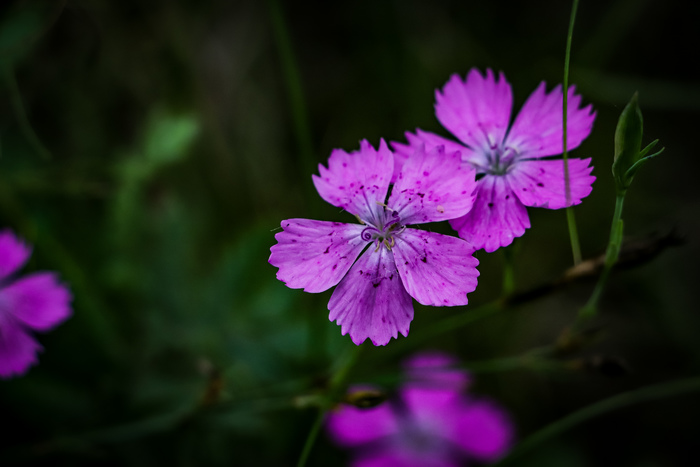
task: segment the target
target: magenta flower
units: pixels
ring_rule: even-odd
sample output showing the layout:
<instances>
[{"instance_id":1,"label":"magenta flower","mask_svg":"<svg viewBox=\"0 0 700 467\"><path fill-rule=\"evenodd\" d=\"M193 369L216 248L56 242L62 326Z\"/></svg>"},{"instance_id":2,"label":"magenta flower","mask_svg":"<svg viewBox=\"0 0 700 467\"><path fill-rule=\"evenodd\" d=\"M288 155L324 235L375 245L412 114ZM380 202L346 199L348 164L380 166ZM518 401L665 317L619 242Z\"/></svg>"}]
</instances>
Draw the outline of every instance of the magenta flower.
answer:
<instances>
[{"instance_id":1,"label":"magenta flower","mask_svg":"<svg viewBox=\"0 0 700 467\"><path fill-rule=\"evenodd\" d=\"M478 181L474 207L469 213L449 222L459 235L473 244L475 248L492 252L502 246L507 246L531 226L525 206L555 209L577 204L591 192L595 177L591 175L590 159L569 159L570 199L566 200L563 159L546 158L562 153L562 119L563 95L560 85L547 94L544 82L531 94L509 129L512 105L512 91L503 74L496 80L489 69L484 78L477 69L471 69L464 82L458 75L453 75L441 91L436 91L436 116L443 126L460 140L461 144L431 133L417 129L415 134L406 133L409 144L392 143L397 155L397 170L419 145L425 145L427 151L438 145L443 145L448 153L460 151L464 162L476 169ZM572 87L568 90L567 131L567 149L574 149L589 135L595 116L591 106L579 109L581 98Z\"/></svg>"},{"instance_id":2,"label":"magenta flower","mask_svg":"<svg viewBox=\"0 0 700 467\"><path fill-rule=\"evenodd\" d=\"M461 164L459 153L447 154L441 146L427 152L421 146L397 174L391 193L387 198L394 168L394 156L382 139L377 151L366 141L361 142L360 150L352 153L334 149L329 159L328 168L319 165L320 176L312 176L317 190L324 200L355 215L361 224L349 224L302 219L289 219L281 223L283 231L274 236L278 243L271 248L270 264L279 268L277 278L291 288L300 288L313 293L322 292L337 284L329 302L330 320L339 323L343 335L348 334L358 346L368 337L376 345L385 345L400 333L406 337L413 317L412 297L423 305L450 306L467 304L467 293L476 289L478 261L472 256L474 248L462 239L405 227L412 224L442 221L462 216L472 207L475 182L473 170Z\"/></svg>"},{"instance_id":3,"label":"magenta flower","mask_svg":"<svg viewBox=\"0 0 700 467\"><path fill-rule=\"evenodd\" d=\"M326 426L329 435L337 444L354 450L351 466L356 467L458 467L470 460L481 462L493 462L505 454L512 444L513 434L512 424L504 410L492 402L473 398L464 394L469 378L466 372L449 367L457 363L451 357L439 354L428 354L413 358L407 365L407 375L410 379L399 388L395 397L378 406L368 409L345 405L329 413Z\"/></svg>"},{"instance_id":4,"label":"magenta flower","mask_svg":"<svg viewBox=\"0 0 700 467\"><path fill-rule=\"evenodd\" d=\"M27 262L32 250L8 230L0 231L0 378L8 378L25 373L31 365L37 363L37 353L43 349L32 335L31 331L47 331L71 316L71 295L67 287L59 282L57 276L50 272L38 272L17 278L17 272Z\"/></svg>"}]
</instances>

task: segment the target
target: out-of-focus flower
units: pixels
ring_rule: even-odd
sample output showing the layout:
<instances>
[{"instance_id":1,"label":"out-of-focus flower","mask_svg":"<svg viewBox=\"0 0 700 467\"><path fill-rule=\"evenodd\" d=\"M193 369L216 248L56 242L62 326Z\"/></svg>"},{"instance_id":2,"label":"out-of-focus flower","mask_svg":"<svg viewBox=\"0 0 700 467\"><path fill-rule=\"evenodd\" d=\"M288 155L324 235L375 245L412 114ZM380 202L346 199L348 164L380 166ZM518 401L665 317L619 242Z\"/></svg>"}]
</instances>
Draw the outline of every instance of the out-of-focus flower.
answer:
<instances>
[{"instance_id":1,"label":"out-of-focus flower","mask_svg":"<svg viewBox=\"0 0 700 467\"><path fill-rule=\"evenodd\" d=\"M443 126L460 140L461 144L434 134L417 129L415 134L406 133L409 144L392 143L397 159L396 170L400 170L402 161L408 160L416 147L424 144L427 150L442 144L448 154L460 150L464 162L476 169L478 181L474 208L467 214L449 222L459 235L470 242L478 249L484 248L488 253L507 245L531 226L525 206L555 209L577 204L591 192L595 177L591 175L590 159L568 158L569 194L567 199L563 160L547 158L561 153L563 146L563 94L560 85L547 94L544 82L532 93L509 128L512 106L512 88L501 72L497 80L490 69L484 78L477 69L472 69L464 81L455 73L440 91L436 91L436 116ZM568 89L567 114L567 150L574 149L590 134L595 116L590 105L580 109L581 96L575 94L573 86Z\"/></svg>"},{"instance_id":2,"label":"out-of-focus flower","mask_svg":"<svg viewBox=\"0 0 700 467\"><path fill-rule=\"evenodd\" d=\"M313 176L314 185L324 200L356 216L361 224L349 224L302 219L290 219L281 222L283 231L276 234L277 244L271 247L270 264L279 268L277 277L291 288L302 288L308 292L322 292L337 284L328 305L331 320L341 325L342 335L348 333L357 346L369 337L375 345L385 345L400 333L407 336L413 316L412 296L422 305L451 306L467 304L467 293L476 289L478 261L473 257L474 247L464 240L427 231L407 228L408 225L448 220L465 215L472 206L475 177L474 170L461 164L459 153L446 153L440 145L427 152L420 146L398 173L390 194L387 198L394 168L394 156L382 139L377 151L366 140L361 142L360 150L350 153L334 149L326 167L319 165L320 176Z\"/></svg>"},{"instance_id":3,"label":"out-of-focus flower","mask_svg":"<svg viewBox=\"0 0 700 467\"><path fill-rule=\"evenodd\" d=\"M0 378L8 378L25 373L30 366L37 363L37 354L42 348L32 335L32 331L46 331L56 326L69 317L72 312L70 305L72 298L71 293L65 285L59 282L57 275L51 272L40 272L18 277L18 271L27 261L31 254L31 248L21 241L10 230L2 230L0 234Z\"/></svg>"},{"instance_id":4,"label":"out-of-focus flower","mask_svg":"<svg viewBox=\"0 0 700 467\"><path fill-rule=\"evenodd\" d=\"M354 449L351 466L356 467L458 467L469 461L492 462L504 455L511 446L513 435L513 427L505 411L495 403L465 395L465 390L471 380L465 371L453 367L457 361L447 355L439 354L425 354L416 356L407 362L406 369L407 380L387 402L372 408L361 408L345 405L329 413L326 427L330 436L338 445Z\"/></svg>"}]
</instances>

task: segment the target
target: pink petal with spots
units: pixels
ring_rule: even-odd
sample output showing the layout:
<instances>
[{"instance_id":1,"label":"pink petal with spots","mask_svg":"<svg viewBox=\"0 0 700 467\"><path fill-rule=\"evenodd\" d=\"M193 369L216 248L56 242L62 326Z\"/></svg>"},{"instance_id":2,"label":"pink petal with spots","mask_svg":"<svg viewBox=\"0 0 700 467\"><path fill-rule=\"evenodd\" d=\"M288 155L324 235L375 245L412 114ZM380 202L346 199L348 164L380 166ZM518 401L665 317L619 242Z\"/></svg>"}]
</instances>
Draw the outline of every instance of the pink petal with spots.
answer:
<instances>
[{"instance_id":1,"label":"pink petal with spots","mask_svg":"<svg viewBox=\"0 0 700 467\"><path fill-rule=\"evenodd\" d=\"M436 91L436 116L443 126L469 147L477 151L482 151L499 146L503 142L509 123L512 106L512 93L510 85L506 80L504 74L499 72L499 79L495 79L493 73L489 68L486 72L486 76L482 76L478 69L474 68L468 73L465 82L457 75L452 75L441 91Z\"/></svg>"},{"instance_id":2,"label":"pink petal with spots","mask_svg":"<svg viewBox=\"0 0 700 467\"><path fill-rule=\"evenodd\" d=\"M508 183L522 203L526 206L541 207L552 209L559 209L571 205L580 204L581 200L590 194L592 190L592 184L596 178L590 174L593 168L590 164L591 158L587 159L568 159L570 187L570 203L567 204L565 191L564 168L563 160L545 160L521 161L514 165L507 175Z\"/></svg>"},{"instance_id":3,"label":"pink petal with spots","mask_svg":"<svg viewBox=\"0 0 700 467\"><path fill-rule=\"evenodd\" d=\"M492 252L501 247L509 245L515 238L523 235L526 229L530 227L529 219L525 207L508 185L506 177L493 175L486 175L477 182L477 192L474 206L470 212L464 217L450 221L452 228L458 231L459 236L472 244L474 248L479 249L484 248L486 252Z\"/></svg>"},{"instance_id":4,"label":"pink petal with spots","mask_svg":"<svg viewBox=\"0 0 700 467\"><path fill-rule=\"evenodd\" d=\"M4 320L0 316L0 378L8 378L23 374L33 365L38 361L36 355L42 348L21 326L5 318Z\"/></svg>"},{"instance_id":5,"label":"pink petal with spots","mask_svg":"<svg viewBox=\"0 0 700 467\"><path fill-rule=\"evenodd\" d=\"M543 81L530 96L517 116L507 137L505 145L514 148L522 158L538 158L563 153L563 125L562 121L563 95L560 84L549 93L545 92L545 85ZM592 111L592 105L580 108L581 96L575 94L575 90L572 85L569 89L567 105L567 150L575 149L590 134L596 113Z\"/></svg>"},{"instance_id":6,"label":"pink petal with spots","mask_svg":"<svg viewBox=\"0 0 700 467\"><path fill-rule=\"evenodd\" d=\"M406 161L394 185L389 199L388 206L398 212L402 224L407 225L443 221L463 216L471 209L473 202L473 194L476 187L476 171L461 163L460 152L446 154L443 146L438 146L427 152L421 147Z\"/></svg>"},{"instance_id":7,"label":"pink petal with spots","mask_svg":"<svg viewBox=\"0 0 700 467\"><path fill-rule=\"evenodd\" d=\"M379 220L376 216L378 202L384 204L393 171L393 155L383 138L377 151L365 140L361 141L360 150L349 153L339 149L334 150L329 159L327 169L319 163L319 175L312 176L316 188L322 198L331 204L341 208L363 219L376 224Z\"/></svg>"},{"instance_id":8,"label":"pink petal with spots","mask_svg":"<svg viewBox=\"0 0 700 467\"><path fill-rule=\"evenodd\" d=\"M349 405L342 405L328 412L326 423L326 428L332 439L339 444L345 446L354 446L374 441L395 434L398 430L396 417L391 408L390 403L384 402L377 406L369 408L360 408Z\"/></svg>"},{"instance_id":9,"label":"pink petal with spots","mask_svg":"<svg viewBox=\"0 0 700 467\"><path fill-rule=\"evenodd\" d=\"M395 260L404 285L409 294L423 305L445 306L467 305L467 293L475 290L479 273L476 268L478 260L472 256L475 248L463 239L415 229L407 229L395 237L396 243L393 249Z\"/></svg>"},{"instance_id":10,"label":"pink petal with spots","mask_svg":"<svg viewBox=\"0 0 700 467\"><path fill-rule=\"evenodd\" d=\"M31 248L18 238L9 230L4 230L0 232L0 280L4 279L15 272L23 266L31 255Z\"/></svg>"},{"instance_id":11,"label":"pink petal with spots","mask_svg":"<svg viewBox=\"0 0 700 467\"><path fill-rule=\"evenodd\" d=\"M278 268L277 278L291 288L303 288L305 291L315 293L324 291L337 284L343 278L367 243L361 239L360 235L365 226L358 224L349 224L303 219L289 219L281 223L283 230L274 236L278 243L272 246L269 263Z\"/></svg>"},{"instance_id":12,"label":"pink petal with spots","mask_svg":"<svg viewBox=\"0 0 700 467\"><path fill-rule=\"evenodd\" d=\"M438 146L444 146L446 155L456 152L460 152L463 161L471 161L479 157L484 157L469 148L452 140L440 136L432 133L416 129L416 133L405 132L408 144L404 144L396 142L391 142L391 145L394 150L394 174L392 178L392 183L395 183L402 168L406 160L424 145L427 152Z\"/></svg>"},{"instance_id":13,"label":"pink petal with spots","mask_svg":"<svg viewBox=\"0 0 700 467\"><path fill-rule=\"evenodd\" d=\"M458 407L453 407L456 417L454 429L450 434L449 438L466 453L481 461L492 462L505 455L512 445L514 436L512 423L504 410L492 403L485 401L466 400Z\"/></svg>"},{"instance_id":14,"label":"pink petal with spots","mask_svg":"<svg viewBox=\"0 0 700 467\"><path fill-rule=\"evenodd\" d=\"M393 338L397 338L399 333L407 337L413 314L412 302L401 281L391 252L383 246L376 252L370 247L357 261L335 289L328 305L330 319L340 325L342 334L349 334L355 344L359 345L369 337L374 345L385 345Z\"/></svg>"},{"instance_id":15,"label":"pink petal with spots","mask_svg":"<svg viewBox=\"0 0 700 467\"><path fill-rule=\"evenodd\" d=\"M70 304L72 296L67 287L58 280L56 274L48 272L40 272L23 277L0 289L0 313L8 313L28 327L36 330L45 331L57 325L68 318L73 313Z\"/></svg>"}]
</instances>

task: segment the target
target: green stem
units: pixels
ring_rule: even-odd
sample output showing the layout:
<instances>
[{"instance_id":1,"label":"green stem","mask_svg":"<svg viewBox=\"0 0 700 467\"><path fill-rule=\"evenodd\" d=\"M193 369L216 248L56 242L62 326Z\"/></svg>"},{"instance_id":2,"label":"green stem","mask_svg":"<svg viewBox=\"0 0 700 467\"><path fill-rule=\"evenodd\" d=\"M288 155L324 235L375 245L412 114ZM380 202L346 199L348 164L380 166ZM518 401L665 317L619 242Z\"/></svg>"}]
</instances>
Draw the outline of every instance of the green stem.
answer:
<instances>
[{"instance_id":1,"label":"green stem","mask_svg":"<svg viewBox=\"0 0 700 467\"><path fill-rule=\"evenodd\" d=\"M564 172L566 207L567 220L572 250L574 265L581 263L582 259L581 251L575 218L571 201L571 196L570 177L568 161L567 135L568 105L568 84L570 64L571 46L576 14L578 6L578 0L573 0L572 8L567 36L564 67L563 92L563 150Z\"/></svg>"},{"instance_id":2,"label":"green stem","mask_svg":"<svg viewBox=\"0 0 700 467\"><path fill-rule=\"evenodd\" d=\"M5 65L2 70L6 81L12 106L14 110L18 123L23 134L32 148L45 160L51 159L51 154L42 143L34 131L29 121L25 108L23 104L14 72L10 65Z\"/></svg>"},{"instance_id":3,"label":"green stem","mask_svg":"<svg viewBox=\"0 0 700 467\"><path fill-rule=\"evenodd\" d=\"M345 383L350 370L357 360L363 346L355 346L341 358L333 375L330 379L328 393L327 403L325 407L320 407L319 412L313 424L305 442L296 467L304 467L323 423L327 409L331 406L338 400L340 391L344 389Z\"/></svg>"},{"instance_id":4,"label":"green stem","mask_svg":"<svg viewBox=\"0 0 700 467\"><path fill-rule=\"evenodd\" d=\"M514 258L515 257L514 244L511 244L503 249L504 259L503 282L503 289L502 296L510 296L515 290Z\"/></svg>"},{"instance_id":5,"label":"green stem","mask_svg":"<svg viewBox=\"0 0 700 467\"><path fill-rule=\"evenodd\" d=\"M290 36L285 21L282 9L278 0L268 0L273 31L280 58L285 83L290 103L295 134L301 159L300 167L303 179L308 179L310 173L315 172L315 160L312 145L312 140L303 93L300 74L293 50Z\"/></svg>"},{"instance_id":6,"label":"green stem","mask_svg":"<svg viewBox=\"0 0 700 467\"><path fill-rule=\"evenodd\" d=\"M323 408L319 408L319 411L317 416L306 440L301 454L296 467L304 467L322 425L325 417L325 411Z\"/></svg>"},{"instance_id":7,"label":"green stem","mask_svg":"<svg viewBox=\"0 0 700 467\"><path fill-rule=\"evenodd\" d=\"M503 465L521 456L546 441L588 420L605 413L643 402L668 397L675 396L689 392L700 391L700 378L696 377L659 384L623 393L595 403L570 414L538 431L521 441L512 452L497 465Z\"/></svg>"},{"instance_id":8,"label":"green stem","mask_svg":"<svg viewBox=\"0 0 700 467\"><path fill-rule=\"evenodd\" d=\"M612 268L618 260L622 242L623 232L623 227L622 214L625 192L617 193L616 200L615 209L612 222L609 242L606 251L605 263L592 294L585 306L579 311L578 320L578 324L593 317L597 312L597 306Z\"/></svg>"}]
</instances>

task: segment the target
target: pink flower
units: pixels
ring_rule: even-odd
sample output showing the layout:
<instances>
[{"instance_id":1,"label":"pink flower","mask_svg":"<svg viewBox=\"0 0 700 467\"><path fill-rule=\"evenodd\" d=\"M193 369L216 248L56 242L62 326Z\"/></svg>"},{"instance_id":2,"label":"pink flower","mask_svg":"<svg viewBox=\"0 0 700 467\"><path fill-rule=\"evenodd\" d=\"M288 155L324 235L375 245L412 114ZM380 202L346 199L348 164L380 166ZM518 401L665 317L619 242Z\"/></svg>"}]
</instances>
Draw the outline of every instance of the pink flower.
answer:
<instances>
[{"instance_id":1,"label":"pink flower","mask_svg":"<svg viewBox=\"0 0 700 467\"><path fill-rule=\"evenodd\" d=\"M397 155L396 171L418 146L425 145L427 151L438 145L443 145L448 153L460 151L464 162L476 169L478 177L476 198L473 209L465 215L449 221L453 228L476 248L492 252L500 247L509 245L515 237L522 236L530 224L525 206L555 209L577 204L591 192L595 177L591 175L590 159L569 159L570 199L566 199L563 160L547 158L562 153L562 119L563 95L560 85L547 94L544 82L531 94L509 129L512 104L512 90L503 73L496 80L490 69L484 78L477 69L471 69L464 82L458 75L453 75L441 91L436 91L436 116L443 126L460 140L461 144L434 134L417 129L415 134L406 133L409 144L392 143ZM568 91L567 130L567 149L574 149L589 135L595 116L590 105L579 110L581 99L572 86Z\"/></svg>"},{"instance_id":2,"label":"pink flower","mask_svg":"<svg viewBox=\"0 0 700 467\"><path fill-rule=\"evenodd\" d=\"M459 153L447 154L441 146L427 152L421 146L397 174L391 193L387 198L394 168L394 156L382 139L377 151L366 141L361 142L360 150L352 153L334 149L329 159L328 168L319 165L320 176L313 176L314 185L324 200L356 216L361 224L349 224L302 219L289 219L281 223L283 231L274 236L278 243L271 248L270 264L279 268L277 278L291 288L303 288L306 292L318 293L337 285L329 301L330 320L339 323L343 335L348 334L358 346L368 337L376 345L385 345L400 333L407 336L413 316L412 296L422 305L451 306L467 304L467 293L476 289L478 261L472 256L474 248L462 239L405 227L412 224L442 221L464 216L472 206L475 183L473 170L461 164Z\"/></svg>"},{"instance_id":3,"label":"pink flower","mask_svg":"<svg viewBox=\"0 0 700 467\"><path fill-rule=\"evenodd\" d=\"M512 425L504 410L492 402L476 399L463 393L469 382L469 377L464 371L452 368L456 362L453 358L440 354L425 354L413 358L407 365L408 381L399 388L395 397L378 406L369 409L350 406L343 406L329 413L326 426L329 435L338 444L355 450L351 466L356 467L455 467L464 465L465 460L475 460L479 462L492 462L504 455L511 446L513 435Z\"/></svg>"},{"instance_id":4,"label":"pink flower","mask_svg":"<svg viewBox=\"0 0 700 467\"><path fill-rule=\"evenodd\" d=\"M47 331L71 316L70 302L72 298L68 288L59 282L55 274L50 272L38 272L17 278L17 272L27 262L32 250L8 230L0 231L0 378L8 378L25 373L31 365L37 363L37 352L43 349L34 338L31 331Z\"/></svg>"}]
</instances>

